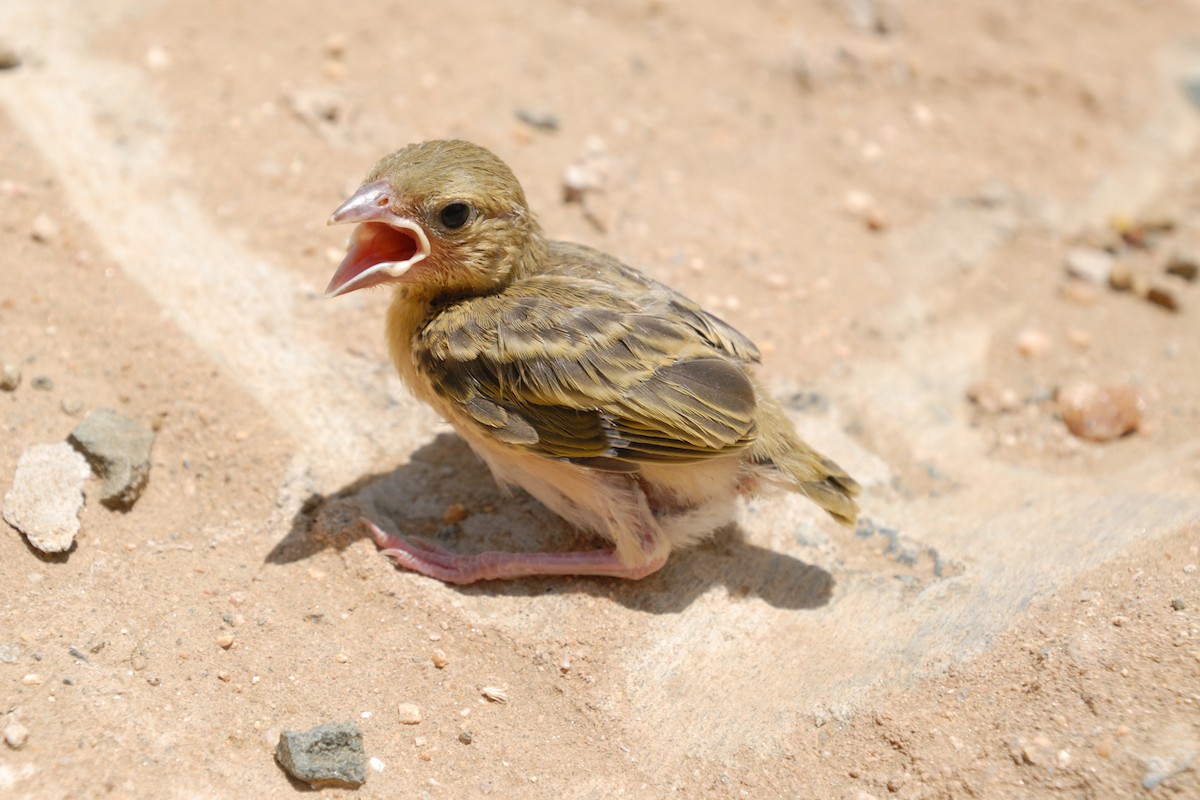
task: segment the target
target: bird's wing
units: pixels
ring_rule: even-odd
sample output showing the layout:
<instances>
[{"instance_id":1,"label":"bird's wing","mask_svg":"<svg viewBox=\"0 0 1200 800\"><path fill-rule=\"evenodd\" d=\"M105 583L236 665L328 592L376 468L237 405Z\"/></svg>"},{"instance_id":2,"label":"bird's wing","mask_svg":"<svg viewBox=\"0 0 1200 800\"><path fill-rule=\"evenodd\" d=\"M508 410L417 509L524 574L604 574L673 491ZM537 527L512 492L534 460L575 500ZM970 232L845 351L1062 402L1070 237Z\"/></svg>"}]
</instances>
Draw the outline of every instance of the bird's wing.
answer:
<instances>
[{"instance_id":1,"label":"bird's wing","mask_svg":"<svg viewBox=\"0 0 1200 800\"><path fill-rule=\"evenodd\" d=\"M644 462L694 462L741 449L755 440L755 391L743 367L758 354L743 336L675 293L634 273L646 286L608 273L601 279L566 270L527 277L500 293L446 304L418 334L414 354L437 391L497 440L551 457L567 459L603 469L634 472Z\"/></svg>"}]
</instances>

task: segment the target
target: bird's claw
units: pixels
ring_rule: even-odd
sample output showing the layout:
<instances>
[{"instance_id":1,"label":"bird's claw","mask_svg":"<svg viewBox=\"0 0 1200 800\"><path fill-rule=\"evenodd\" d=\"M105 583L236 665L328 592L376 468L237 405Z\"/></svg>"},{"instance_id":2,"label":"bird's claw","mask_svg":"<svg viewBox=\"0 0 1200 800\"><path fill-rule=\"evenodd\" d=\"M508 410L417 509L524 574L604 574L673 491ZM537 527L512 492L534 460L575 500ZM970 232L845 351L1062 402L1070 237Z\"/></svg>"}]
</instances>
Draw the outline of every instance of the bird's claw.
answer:
<instances>
[{"instance_id":1,"label":"bird's claw","mask_svg":"<svg viewBox=\"0 0 1200 800\"><path fill-rule=\"evenodd\" d=\"M543 575L588 575L638 579L659 570L667 558L665 553L641 565L631 567L622 563L613 549L562 553L525 553L491 552L469 555L453 553L425 539L400 537L384 531L369 520L363 519L372 537L381 550L381 554L392 559L397 566L449 583L468 584L477 581Z\"/></svg>"}]
</instances>

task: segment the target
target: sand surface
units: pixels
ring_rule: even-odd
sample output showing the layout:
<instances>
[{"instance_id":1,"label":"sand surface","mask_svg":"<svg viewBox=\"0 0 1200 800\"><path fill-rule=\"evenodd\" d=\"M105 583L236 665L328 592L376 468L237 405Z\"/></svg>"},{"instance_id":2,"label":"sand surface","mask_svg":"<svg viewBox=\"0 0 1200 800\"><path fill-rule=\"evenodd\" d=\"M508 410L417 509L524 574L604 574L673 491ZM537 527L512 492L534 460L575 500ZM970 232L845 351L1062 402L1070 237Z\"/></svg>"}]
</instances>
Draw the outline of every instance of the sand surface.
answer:
<instances>
[{"instance_id":1,"label":"sand surface","mask_svg":"<svg viewBox=\"0 0 1200 800\"><path fill-rule=\"evenodd\" d=\"M156 429L149 485L130 511L106 509L92 480L74 549L47 557L0 523L0 722L14 742L0 746L2 797L284 797L300 793L272 758L280 731L352 720L376 763L356 797L1089 798L1200 797L1200 283L1164 272L1172 257L1200 256L1200 4L1192 0L1028 3L838 0L820 3L618 2L379 3L105 2L10 0L0 5L0 38L22 63L0 72L0 360L20 368L21 384L0 394L0 496L27 448L63 441L91 409L110 408ZM521 493L507 498L449 428L407 394L390 368L382 335L386 291L322 298L348 232L323 224L380 155L414 140L467 137L510 162L550 234L603 248L701 301L761 344L767 378L808 438L865 484L859 531L841 530L800 498L764 498L743 509L740 522L641 582L545 578L457 588L393 569L354 520L362 512L464 551L595 546ZM1102 444L1068 433L1054 396L1074 381L1134 388L1145 406L1139 431ZM1068 251L1110 246L1136 286L1125 292L1067 277ZM595 178L582 203L564 201L563 175L574 164ZM1150 287L1175 299L1174 312L1137 295ZM416 704L423 721L403 725L401 704Z\"/></svg>"}]
</instances>

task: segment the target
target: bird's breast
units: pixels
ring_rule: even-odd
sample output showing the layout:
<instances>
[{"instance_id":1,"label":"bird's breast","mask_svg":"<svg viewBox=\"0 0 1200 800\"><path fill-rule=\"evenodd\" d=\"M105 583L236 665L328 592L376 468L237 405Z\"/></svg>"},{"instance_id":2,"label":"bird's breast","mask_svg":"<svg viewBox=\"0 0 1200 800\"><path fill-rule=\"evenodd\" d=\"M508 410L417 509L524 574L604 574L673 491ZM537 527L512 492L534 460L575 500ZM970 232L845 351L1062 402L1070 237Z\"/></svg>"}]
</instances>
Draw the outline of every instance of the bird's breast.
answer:
<instances>
[{"instance_id":1,"label":"bird's breast","mask_svg":"<svg viewBox=\"0 0 1200 800\"><path fill-rule=\"evenodd\" d=\"M396 370L403 382L419 399L433 406L445 416L443 405L428 375L419 366L414 347L419 330L426 322L431 310L430 304L413 297L402 287L396 291L387 316L386 335L390 355Z\"/></svg>"}]
</instances>

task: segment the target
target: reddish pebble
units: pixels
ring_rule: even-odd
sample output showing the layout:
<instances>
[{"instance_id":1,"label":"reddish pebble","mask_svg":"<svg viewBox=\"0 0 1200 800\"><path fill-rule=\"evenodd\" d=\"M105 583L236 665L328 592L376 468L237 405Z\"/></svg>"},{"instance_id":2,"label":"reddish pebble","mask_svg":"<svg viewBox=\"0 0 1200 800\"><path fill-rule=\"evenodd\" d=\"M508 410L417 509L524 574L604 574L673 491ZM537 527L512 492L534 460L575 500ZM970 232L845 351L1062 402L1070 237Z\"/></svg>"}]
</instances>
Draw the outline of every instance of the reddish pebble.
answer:
<instances>
[{"instance_id":1,"label":"reddish pebble","mask_svg":"<svg viewBox=\"0 0 1200 800\"><path fill-rule=\"evenodd\" d=\"M1098 442L1109 441L1137 430L1142 422L1144 400L1135 388L1127 385L1104 387L1088 382L1077 382L1060 389L1056 398L1062 419L1071 433L1080 438Z\"/></svg>"}]
</instances>

